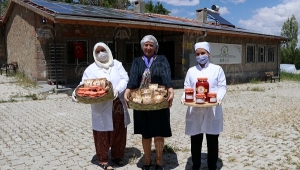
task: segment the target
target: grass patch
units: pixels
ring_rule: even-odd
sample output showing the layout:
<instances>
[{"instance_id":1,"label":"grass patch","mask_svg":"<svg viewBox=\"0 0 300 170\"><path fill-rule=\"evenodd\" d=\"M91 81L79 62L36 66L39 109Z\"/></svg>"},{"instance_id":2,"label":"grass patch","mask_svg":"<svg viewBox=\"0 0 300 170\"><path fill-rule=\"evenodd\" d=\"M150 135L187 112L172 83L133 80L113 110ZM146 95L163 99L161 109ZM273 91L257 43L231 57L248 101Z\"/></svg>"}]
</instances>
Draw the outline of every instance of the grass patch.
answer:
<instances>
[{"instance_id":1,"label":"grass patch","mask_svg":"<svg viewBox=\"0 0 300 170\"><path fill-rule=\"evenodd\" d=\"M234 135L233 137L236 139L242 139L244 138L240 135Z\"/></svg>"},{"instance_id":2,"label":"grass patch","mask_svg":"<svg viewBox=\"0 0 300 170\"><path fill-rule=\"evenodd\" d=\"M280 134L281 133L277 132L273 135L271 136L274 138L279 138Z\"/></svg>"},{"instance_id":3,"label":"grass patch","mask_svg":"<svg viewBox=\"0 0 300 170\"><path fill-rule=\"evenodd\" d=\"M36 82L35 82L31 80L27 77L26 76L24 72L18 72L18 70L14 76L17 80L17 85L25 87L35 87L37 86Z\"/></svg>"},{"instance_id":4,"label":"grass patch","mask_svg":"<svg viewBox=\"0 0 300 170\"><path fill-rule=\"evenodd\" d=\"M262 82L256 78L253 78L249 80L249 83L254 84L258 84Z\"/></svg>"},{"instance_id":5,"label":"grass patch","mask_svg":"<svg viewBox=\"0 0 300 170\"><path fill-rule=\"evenodd\" d=\"M247 90L250 91L259 91L257 92L265 91L265 89L264 88L256 87L250 87L252 88L248 87Z\"/></svg>"},{"instance_id":6,"label":"grass patch","mask_svg":"<svg viewBox=\"0 0 300 170\"><path fill-rule=\"evenodd\" d=\"M163 152L168 153L177 153L175 152L179 151L181 150L177 147L170 145L166 144L165 146L164 144L163 151ZM152 152L156 152L155 148L154 150L153 148Z\"/></svg>"},{"instance_id":7,"label":"grass patch","mask_svg":"<svg viewBox=\"0 0 300 170\"><path fill-rule=\"evenodd\" d=\"M228 162L230 162L231 163L236 161L236 158L232 156L229 156L228 158Z\"/></svg>"},{"instance_id":8,"label":"grass patch","mask_svg":"<svg viewBox=\"0 0 300 170\"><path fill-rule=\"evenodd\" d=\"M281 79L284 80L299 81L300 81L300 74L296 74L284 72L281 72Z\"/></svg>"},{"instance_id":9,"label":"grass patch","mask_svg":"<svg viewBox=\"0 0 300 170\"><path fill-rule=\"evenodd\" d=\"M7 101L3 100L0 101L0 103L8 103L17 102L17 100L11 98L11 99Z\"/></svg>"},{"instance_id":10,"label":"grass patch","mask_svg":"<svg viewBox=\"0 0 300 170\"><path fill-rule=\"evenodd\" d=\"M38 98L36 94L32 94L30 95L26 95L23 97L30 98L33 100L38 100Z\"/></svg>"},{"instance_id":11,"label":"grass patch","mask_svg":"<svg viewBox=\"0 0 300 170\"><path fill-rule=\"evenodd\" d=\"M168 145L164 145L163 153L164 152L171 153L175 153L180 150L180 149L174 146Z\"/></svg>"}]
</instances>

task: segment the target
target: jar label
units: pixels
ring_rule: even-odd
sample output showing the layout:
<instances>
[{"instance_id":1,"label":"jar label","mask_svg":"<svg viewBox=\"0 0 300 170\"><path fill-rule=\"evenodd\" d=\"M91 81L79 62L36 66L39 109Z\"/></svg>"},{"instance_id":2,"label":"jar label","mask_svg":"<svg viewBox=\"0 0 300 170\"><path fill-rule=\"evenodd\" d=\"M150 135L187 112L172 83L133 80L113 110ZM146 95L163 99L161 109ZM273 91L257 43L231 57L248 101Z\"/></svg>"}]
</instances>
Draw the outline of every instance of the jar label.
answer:
<instances>
[{"instance_id":1,"label":"jar label","mask_svg":"<svg viewBox=\"0 0 300 170\"><path fill-rule=\"evenodd\" d=\"M202 86L198 86L197 88L197 92L200 93L205 93L206 91L206 89Z\"/></svg>"},{"instance_id":2,"label":"jar label","mask_svg":"<svg viewBox=\"0 0 300 170\"><path fill-rule=\"evenodd\" d=\"M193 99L193 95L186 95L186 99Z\"/></svg>"},{"instance_id":3,"label":"jar label","mask_svg":"<svg viewBox=\"0 0 300 170\"><path fill-rule=\"evenodd\" d=\"M217 102L217 98L210 98L210 102L214 103Z\"/></svg>"},{"instance_id":4,"label":"jar label","mask_svg":"<svg viewBox=\"0 0 300 170\"><path fill-rule=\"evenodd\" d=\"M196 98L196 103L205 103L205 99L198 98L197 100Z\"/></svg>"}]
</instances>

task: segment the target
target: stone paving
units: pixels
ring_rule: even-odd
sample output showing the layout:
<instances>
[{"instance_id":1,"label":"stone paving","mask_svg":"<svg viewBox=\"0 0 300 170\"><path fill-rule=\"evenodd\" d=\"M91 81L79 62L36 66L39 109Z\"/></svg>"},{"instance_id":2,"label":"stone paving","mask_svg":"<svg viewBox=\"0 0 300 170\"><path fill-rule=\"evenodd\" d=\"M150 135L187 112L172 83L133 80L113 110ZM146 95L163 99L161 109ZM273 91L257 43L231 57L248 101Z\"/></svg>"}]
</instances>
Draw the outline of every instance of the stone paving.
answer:
<instances>
[{"instance_id":1,"label":"stone paving","mask_svg":"<svg viewBox=\"0 0 300 170\"><path fill-rule=\"evenodd\" d=\"M39 89L19 87L15 84L13 78L1 76L0 83L0 139L0 170L17 169L31 169L101 169L96 163L91 124L90 106L85 104L75 103L71 101L71 97L65 94L47 94L45 98L41 100L31 100L23 97L24 100L12 100L33 93ZM142 165L142 148L140 135L133 135L133 123L128 126L128 137L125 157L126 165L123 167L116 167L116 169L140 169ZM189 148L182 142L188 140L183 131L177 133L173 131L173 135L183 138L179 141L175 138L170 138L165 142L175 149L179 147L186 147L186 152L178 154L166 153L164 157L165 164L170 164L169 169L185 169L187 159L179 159L180 155L189 156ZM181 115L174 115L171 117L178 117L172 122L175 127L184 129L184 111L185 107L178 103L174 104L172 110L176 110L182 113ZM131 117L132 121L132 110L129 110ZM154 160L155 152L152 155Z\"/></svg>"},{"instance_id":2,"label":"stone paving","mask_svg":"<svg viewBox=\"0 0 300 170\"><path fill-rule=\"evenodd\" d=\"M85 104L75 103L71 101L71 97L65 94L47 94L42 100L11 100L11 96L17 96L14 94L34 93L37 89L17 87L11 83L14 80L0 75L0 170L39 170L43 169L72 170L94 170L101 169L96 162L94 145L91 124L90 106ZM235 105L229 99L225 106L229 106L223 110L232 112L229 120L225 117L224 129L230 129L220 135L220 155L218 163L218 168L227 170L254 169L267 169L270 163L278 162L281 164L275 165L281 169L300 169L299 154L300 144L296 137L299 132L294 130L289 132L294 134L294 145L281 145L280 151L292 150L294 153L288 163L284 155L276 151L276 158L271 158L275 160L267 164L270 159L264 160L258 147L256 153L253 149L259 143L251 143L252 139L243 141L248 132L239 135L239 129L233 129L230 120L239 121L244 125L249 121L243 116L233 118L233 114L240 114L234 112ZM175 99L171 111L171 123L173 136L166 139L166 145L175 151L175 153L164 153L163 158L163 162L165 169L174 169L178 170L191 169L190 138L184 134L185 124L185 111L187 107L180 104L180 100L182 89L177 89L175 92ZM125 155L125 166L115 168L121 170L137 170L142 166L143 158L143 152L140 135L133 135L133 124L128 125L127 145ZM207 169L206 162L206 143L204 139L202 154L202 169ZM156 160L154 151L152 155L152 160ZM268 154L269 150L263 150L264 154ZM272 138L280 139L279 135ZM232 98L238 96L229 94ZM271 83L274 87L279 84ZM130 110L131 119L132 121L132 110ZM299 107L297 107L295 111L299 111ZM240 104L235 107L240 108ZM265 139L261 135L260 139ZM250 91L251 94L256 92ZM270 142L275 145L274 141Z\"/></svg>"}]
</instances>

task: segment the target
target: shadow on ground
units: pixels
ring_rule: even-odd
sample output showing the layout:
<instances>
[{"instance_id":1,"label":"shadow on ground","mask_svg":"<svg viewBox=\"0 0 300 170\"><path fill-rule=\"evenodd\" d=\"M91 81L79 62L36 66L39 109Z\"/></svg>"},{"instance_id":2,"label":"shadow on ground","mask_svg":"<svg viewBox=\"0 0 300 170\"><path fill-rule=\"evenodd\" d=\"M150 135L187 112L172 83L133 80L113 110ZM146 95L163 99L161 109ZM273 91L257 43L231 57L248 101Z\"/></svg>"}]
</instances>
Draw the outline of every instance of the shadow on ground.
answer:
<instances>
[{"instance_id":1,"label":"shadow on ground","mask_svg":"<svg viewBox=\"0 0 300 170\"><path fill-rule=\"evenodd\" d=\"M201 156L201 166L200 170L208 170L207 163L207 153L202 153ZM192 170L192 157L190 157L187 159L187 163L185 169L186 170ZM217 166L217 170L218 170L222 169L223 165L223 163L222 159L218 158Z\"/></svg>"},{"instance_id":2,"label":"shadow on ground","mask_svg":"<svg viewBox=\"0 0 300 170\"><path fill-rule=\"evenodd\" d=\"M130 148L125 148L124 161L124 166L126 166L128 164L134 164L135 160L139 158L140 156L141 158L141 151L139 149L132 147L128 147ZM96 153L92 158L91 163L95 165L96 165L100 166L99 165L98 159ZM109 159L109 165L113 166L114 167L118 167L118 165L117 165L111 161ZM110 159L110 150L108 154L109 156Z\"/></svg>"}]
</instances>

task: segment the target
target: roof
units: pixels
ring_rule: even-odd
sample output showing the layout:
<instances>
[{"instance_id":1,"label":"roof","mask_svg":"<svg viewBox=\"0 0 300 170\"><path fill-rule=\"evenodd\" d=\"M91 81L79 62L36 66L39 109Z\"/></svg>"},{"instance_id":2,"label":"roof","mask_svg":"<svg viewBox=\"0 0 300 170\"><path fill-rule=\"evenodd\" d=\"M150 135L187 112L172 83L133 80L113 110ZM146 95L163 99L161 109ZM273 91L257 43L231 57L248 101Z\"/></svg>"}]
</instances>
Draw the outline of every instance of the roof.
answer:
<instances>
[{"instance_id":1,"label":"roof","mask_svg":"<svg viewBox=\"0 0 300 170\"><path fill-rule=\"evenodd\" d=\"M11 0L9 7L10 11L14 2L37 13L51 20L55 23L84 24L100 25L102 24L108 26L115 26L121 24L133 28L143 28L165 30L169 30L185 32L191 31L202 31L213 32L216 34L229 34L234 35L241 34L239 35L269 38L274 39L285 40L288 38L280 36L263 34L258 32L244 29L231 27L224 25L213 25L209 23L204 23L191 19L158 14L141 13L137 13L132 11L115 9L96 6L76 4L66 3L56 1L42 0ZM9 14L5 14L3 21L5 23L7 19Z\"/></svg>"}]
</instances>

